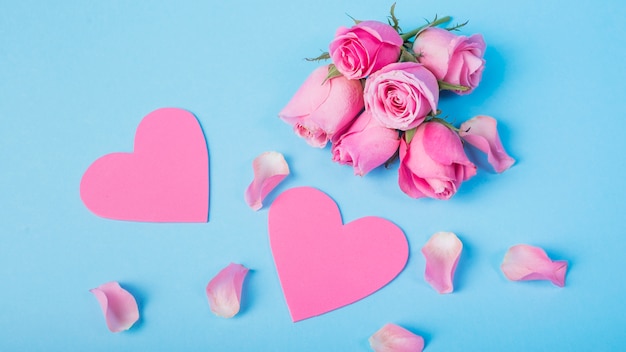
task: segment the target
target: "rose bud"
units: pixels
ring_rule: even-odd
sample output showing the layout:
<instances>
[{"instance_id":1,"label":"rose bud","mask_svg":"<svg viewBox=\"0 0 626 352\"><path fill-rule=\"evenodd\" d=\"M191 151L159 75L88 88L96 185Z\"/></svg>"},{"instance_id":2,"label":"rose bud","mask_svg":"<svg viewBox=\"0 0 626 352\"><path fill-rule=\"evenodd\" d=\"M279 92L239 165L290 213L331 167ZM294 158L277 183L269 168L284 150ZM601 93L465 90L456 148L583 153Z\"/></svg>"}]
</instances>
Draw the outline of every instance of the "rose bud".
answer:
<instances>
[{"instance_id":1,"label":"rose bud","mask_svg":"<svg viewBox=\"0 0 626 352\"><path fill-rule=\"evenodd\" d=\"M427 197L445 200L449 199L456 193L462 182L467 180L476 174L476 167L468 158L465 153L459 136L453 131L442 123L431 121L422 124L417 128L413 137L408 145L404 138L401 141L399 151L400 160L399 175L399 185L402 191L411 197L416 198Z\"/></svg>"},{"instance_id":2,"label":"rose bud","mask_svg":"<svg viewBox=\"0 0 626 352\"><path fill-rule=\"evenodd\" d=\"M364 106L362 85L360 81L353 81L341 76L327 79L329 66L322 66L313 71L279 114L280 118L291 125L297 135L303 138L312 146L321 148L339 131L351 123L354 118L360 113Z\"/></svg>"},{"instance_id":3,"label":"rose bud","mask_svg":"<svg viewBox=\"0 0 626 352\"><path fill-rule=\"evenodd\" d=\"M481 34L475 34L469 37L457 35L443 28L430 27L421 32L414 41L413 49L419 61L435 75L438 80L452 85L468 87L466 90L452 90L456 93L461 95L470 93L476 88L481 80L485 62L483 58L486 46Z\"/></svg>"},{"instance_id":4,"label":"rose bud","mask_svg":"<svg viewBox=\"0 0 626 352\"><path fill-rule=\"evenodd\" d=\"M350 28L341 27L337 30L335 38L329 45L329 54L338 71L349 79L359 79L364 78L388 64L398 61L403 43L403 40L393 27L387 24L376 21L363 21Z\"/></svg>"},{"instance_id":5,"label":"rose bud","mask_svg":"<svg viewBox=\"0 0 626 352\"><path fill-rule=\"evenodd\" d=\"M355 175L363 176L373 169L383 164L392 157L397 150L400 142L399 133L395 130L384 127L377 120L373 118L370 112L366 110L356 119L346 132L342 133L339 137L333 144L331 151L333 161L337 162L341 164L353 166Z\"/></svg>"}]
</instances>

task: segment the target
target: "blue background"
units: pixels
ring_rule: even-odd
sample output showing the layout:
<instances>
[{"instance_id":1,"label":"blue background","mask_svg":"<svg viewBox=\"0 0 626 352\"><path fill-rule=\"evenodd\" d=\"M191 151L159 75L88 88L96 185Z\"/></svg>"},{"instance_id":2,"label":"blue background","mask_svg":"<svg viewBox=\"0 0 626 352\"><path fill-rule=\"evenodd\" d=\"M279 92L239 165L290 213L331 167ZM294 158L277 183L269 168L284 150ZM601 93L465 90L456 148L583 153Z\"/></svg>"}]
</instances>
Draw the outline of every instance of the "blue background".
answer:
<instances>
[{"instance_id":1,"label":"blue background","mask_svg":"<svg viewBox=\"0 0 626 352\"><path fill-rule=\"evenodd\" d=\"M329 150L309 148L276 115L317 64L303 61L325 49L339 25L351 25L351 18L385 20L391 1L239 2L203 1L3 1L0 18L0 350L181 350L368 351L367 338L388 321L425 336L427 351L606 351L626 348L626 260L624 122L626 7L622 1L397 1L396 13L405 29L423 24L426 17L450 15L458 22L469 21L462 34L482 33L487 43L487 65L481 85L471 96L443 98L440 108L458 123L480 113L496 116L505 147L519 162L501 176L482 169L451 201L415 200L404 195L397 186L397 171L381 169L361 178L352 175L352 168L332 163ZM394 281L376 293L350 306L295 324L291 322L274 267L267 236L267 207L255 213L243 202L243 193L252 178L251 161L268 149L284 153L293 173L269 197L268 204L282 191L297 186L315 186L330 195L340 206L345 222L367 215L381 216L398 224L408 237L411 253L405 269ZM82 174L96 158L114 151L132 151L134 131L144 115L160 107L182 107L194 113L202 124L209 146L211 174L210 222L202 224L155 224L105 220L87 211L77 192ZM510 283L498 269L506 249L519 242L543 247L553 259L566 259L570 265L565 289L546 282ZM465 246L457 272L455 293L440 296L423 280L424 260L419 250L434 232L455 231ZM239 262L252 269L245 283L242 312L230 321L211 314L204 292L205 284L229 262ZM98 304L88 290L112 279L121 282L139 301L141 319L131 330L114 335L107 330Z\"/></svg>"}]
</instances>

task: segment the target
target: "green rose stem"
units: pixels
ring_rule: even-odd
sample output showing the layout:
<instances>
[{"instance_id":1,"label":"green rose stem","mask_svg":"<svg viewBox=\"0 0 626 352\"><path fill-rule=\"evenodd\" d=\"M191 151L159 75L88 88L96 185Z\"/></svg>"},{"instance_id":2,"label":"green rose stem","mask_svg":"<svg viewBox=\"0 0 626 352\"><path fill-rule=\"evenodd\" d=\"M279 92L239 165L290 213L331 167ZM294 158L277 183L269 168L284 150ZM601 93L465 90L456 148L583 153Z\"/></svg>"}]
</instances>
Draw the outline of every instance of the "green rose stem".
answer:
<instances>
[{"instance_id":1,"label":"green rose stem","mask_svg":"<svg viewBox=\"0 0 626 352\"><path fill-rule=\"evenodd\" d=\"M403 40L406 41L411 38L415 36L420 32L427 28L437 26L444 23L448 22L452 19L451 18L450 16L446 16L439 19L435 19L434 21L420 27L409 32L400 35Z\"/></svg>"}]
</instances>

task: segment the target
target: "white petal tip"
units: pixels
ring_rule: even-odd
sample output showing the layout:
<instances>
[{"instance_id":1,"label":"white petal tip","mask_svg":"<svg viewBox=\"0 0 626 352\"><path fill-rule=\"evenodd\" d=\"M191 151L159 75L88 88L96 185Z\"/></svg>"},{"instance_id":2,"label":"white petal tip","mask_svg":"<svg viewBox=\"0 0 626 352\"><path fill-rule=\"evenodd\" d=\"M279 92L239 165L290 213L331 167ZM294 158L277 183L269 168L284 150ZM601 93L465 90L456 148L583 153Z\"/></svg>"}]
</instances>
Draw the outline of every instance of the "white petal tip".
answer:
<instances>
[{"instance_id":1,"label":"white petal tip","mask_svg":"<svg viewBox=\"0 0 626 352\"><path fill-rule=\"evenodd\" d=\"M438 232L431 237L422 249L422 252L426 260L425 279L436 291L442 294L454 292L453 281L454 275L458 261L462 251L463 245L457 236L451 232Z\"/></svg>"},{"instance_id":2,"label":"white petal tip","mask_svg":"<svg viewBox=\"0 0 626 352\"><path fill-rule=\"evenodd\" d=\"M255 158L253 164L254 179L245 191L244 197L246 202L253 210L258 211L263 207L263 200L290 172L288 165L282 154L278 152L271 151L265 152Z\"/></svg>"}]
</instances>

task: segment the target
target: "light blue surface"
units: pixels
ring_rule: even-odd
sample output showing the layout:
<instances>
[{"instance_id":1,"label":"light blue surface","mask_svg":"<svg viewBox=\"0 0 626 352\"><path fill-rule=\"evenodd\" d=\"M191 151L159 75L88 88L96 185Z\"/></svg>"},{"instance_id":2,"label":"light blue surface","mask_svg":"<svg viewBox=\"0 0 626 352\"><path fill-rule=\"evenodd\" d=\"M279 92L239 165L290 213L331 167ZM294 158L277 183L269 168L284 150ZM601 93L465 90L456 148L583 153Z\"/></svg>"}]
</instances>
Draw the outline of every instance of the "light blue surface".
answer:
<instances>
[{"instance_id":1,"label":"light blue surface","mask_svg":"<svg viewBox=\"0 0 626 352\"><path fill-rule=\"evenodd\" d=\"M459 122L480 113L497 117L504 144L519 163L500 176L481 170L451 201L413 200L398 190L396 170L378 170L363 178L353 177L351 168L331 163L329 150L311 149L275 116L317 64L303 61L324 49L339 25L350 25L351 18L385 20L390 3L322 0L309 2L123 1L3 1L0 20L0 351L46 350L227 351L368 351L367 337L390 321L425 336L427 351L605 351L626 349L626 284L623 271L626 264L624 111L626 7L622 1L397 1L396 12L406 30L437 14L454 16L456 21L470 20L462 34L482 33L487 43L487 65L482 84L471 96L445 98L440 107ZM292 323L279 285L267 239L267 207L255 213L243 202L243 191L252 179L252 158L268 149L283 152L293 173L267 200L294 186L314 186L329 194L339 205L346 222L369 214L384 217L398 224L406 234L412 253L404 271L384 289L352 305L299 323ZM199 118L208 140L211 172L210 221L205 224L153 224L105 220L90 213L81 202L77 188L84 170L97 158L113 151L131 151L135 129L143 116L154 109L168 106L186 108ZM507 248L520 242L544 247L552 258L570 262L565 289L544 282L513 283L505 279L498 267ZM439 295L423 281L424 260L419 250L434 231L455 231L466 246L457 271L455 293ZM252 268L245 284L242 313L228 321L211 314L203 291L207 281L231 261ZM95 299L87 290L116 279L138 298L142 319L129 332L109 333Z\"/></svg>"}]
</instances>

